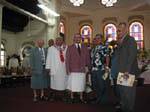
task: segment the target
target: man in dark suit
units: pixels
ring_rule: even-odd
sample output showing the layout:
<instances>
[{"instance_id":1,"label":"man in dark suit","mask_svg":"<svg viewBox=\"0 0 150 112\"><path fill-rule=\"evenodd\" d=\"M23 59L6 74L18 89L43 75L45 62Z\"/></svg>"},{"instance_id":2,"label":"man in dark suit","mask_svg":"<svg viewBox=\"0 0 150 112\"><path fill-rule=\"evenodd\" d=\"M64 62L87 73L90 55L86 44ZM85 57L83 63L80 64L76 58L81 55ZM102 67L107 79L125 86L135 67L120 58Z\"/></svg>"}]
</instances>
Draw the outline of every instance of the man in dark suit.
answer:
<instances>
[{"instance_id":1,"label":"man in dark suit","mask_svg":"<svg viewBox=\"0 0 150 112\"><path fill-rule=\"evenodd\" d=\"M47 76L46 72L45 71L45 62L47 51L47 49L42 47L45 45L44 44L44 40L40 39L37 42L38 47L33 48L31 51L30 55L30 59L31 75L32 75L31 80L31 87L33 90L34 98L33 96L33 101L38 101L39 98L43 100L47 100L49 99L45 96L44 89L48 87ZM40 96L38 95L37 90L40 90Z\"/></svg>"},{"instance_id":2,"label":"man in dark suit","mask_svg":"<svg viewBox=\"0 0 150 112\"><path fill-rule=\"evenodd\" d=\"M133 75L137 76L139 72L138 68L137 59L137 47L136 42L133 37L129 36L127 33L127 26L125 22L121 22L118 26L117 31L117 38L119 41L119 43L116 55L117 55L116 60L117 61L116 65L115 69L116 68L117 73L121 72L124 73L124 78L128 79L129 78L129 74L133 74ZM121 111L126 112L133 112L134 108L135 101L136 87L134 86L130 87L126 86L120 86L119 89L120 89L121 101Z\"/></svg>"}]
</instances>

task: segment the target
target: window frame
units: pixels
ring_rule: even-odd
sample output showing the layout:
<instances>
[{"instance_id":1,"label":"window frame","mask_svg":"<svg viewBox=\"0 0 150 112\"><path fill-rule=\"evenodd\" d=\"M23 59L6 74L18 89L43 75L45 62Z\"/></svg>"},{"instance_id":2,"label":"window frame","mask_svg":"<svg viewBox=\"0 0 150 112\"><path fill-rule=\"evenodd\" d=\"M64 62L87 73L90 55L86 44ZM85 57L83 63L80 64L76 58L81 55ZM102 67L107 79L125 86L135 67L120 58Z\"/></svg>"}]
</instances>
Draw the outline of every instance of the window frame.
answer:
<instances>
[{"instance_id":1,"label":"window frame","mask_svg":"<svg viewBox=\"0 0 150 112\"><path fill-rule=\"evenodd\" d=\"M87 24L84 24L80 26L80 30L79 31L82 38L82 31L84 27L88 26L90 29L90 34L91 32L90 37L90 45L87 47L92 47L93 37L93 30L91 25ZM82 42L82 43L86 44L83 42Z\"/></svg>"},{"instance_id":2,"label":"window frame","mask_svg":"<svg viewBox=\"0 0 150 112\"><path fill-rule=\"evenodd\" d=\"M142 22L137 20L130 22L128 30L130 36L132 36L135 40L137 44L137 48L140 49L144 49L145 47L144 40L144 26ZM137 23L141 25L142 26L141 30L142 29L141 33L143 34L141 34L143 37L141 40L136 40L134 36L131 35L132 32L131 31L132 24L135 24L133 23ZM143 48L138 48L138 42L142 42L143 46L142 44ZM135 33L135 32L134 31L134 33ZM143 39L143 40L142 41L142 39Z\"/></svg>"},{"instance_id":3,"label":"window frame","mask_svg":"<svg viewBox=\"0 0 150 112\"><path fill-rule=\"evenodd\" d=\"M109 24L113 25L115 29L114 34L115 32L115 37L114 41L118 40L117 39L117 34L116 30L117 32L117 27L114 23L110 22L109 22L105 24L103 28L104 39L107 40L108 38L108 36L106 34L106 29ZM110 41L111 42L113 39ZM111 38L112 38L112 37L111 36Z\"/></svg>"}]
</instances>

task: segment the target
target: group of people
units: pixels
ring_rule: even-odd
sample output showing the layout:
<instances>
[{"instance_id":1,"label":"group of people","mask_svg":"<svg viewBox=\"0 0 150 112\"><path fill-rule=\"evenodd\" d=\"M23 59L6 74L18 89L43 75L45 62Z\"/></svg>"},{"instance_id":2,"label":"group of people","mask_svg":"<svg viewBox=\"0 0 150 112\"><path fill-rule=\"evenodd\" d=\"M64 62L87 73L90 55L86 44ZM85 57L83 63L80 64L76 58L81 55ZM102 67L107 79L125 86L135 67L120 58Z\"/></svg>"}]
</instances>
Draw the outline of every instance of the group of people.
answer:
<instances>
[{"instance_id":1,"label":"group of people","mask_svg":"<svg viewBox=\"0 0 150 112\"><path fill-rule=\"evenodd\" d=\"M83 93L85 91L86 81L86 66L91 76L92 88L96 94L96 100L93 102L101 104L107 103L108 99L109 79L110 72L114 81L114 85L117 101L117 105L120 108L116 111L125 112L131 112L134 110L135 92L135 86L130 87L126 86L117 85L116 81L119 72L124 73L124 77L128 79L130 74L137 76L138 74L137 57L136 59L137 52L137 48L135 40L127 34L127 26L125 22L123 22L118 25L117 32L117 47L112 56L111 57L110 50L104 43L104 38L102 34L96 34L93 40L93 47L89 52L88 46L81 42L82 39L80 34L76 33L73 38L73 44L69 46L65 45L62 37L57 37L55 41L49 42L53 44L48 48L43 48L44 44L44 40L41 39L37 41L38 47L32 49L30 55L30 60L31 76L32 74L31 81L31 87L33 90L34 98L33 96L33 101L37 101L40 99L44 100L48 100L48 97L45 96L44 89L50 87L53 92L50 97L56 96L59 91L63 93L67 90L70 94L68 99L70 103L74 103L76 97L75 93L79 93L79 101L86 104ZM40 94L38 94L38 90L40 90Z\"/></svg>"}]
</instances>

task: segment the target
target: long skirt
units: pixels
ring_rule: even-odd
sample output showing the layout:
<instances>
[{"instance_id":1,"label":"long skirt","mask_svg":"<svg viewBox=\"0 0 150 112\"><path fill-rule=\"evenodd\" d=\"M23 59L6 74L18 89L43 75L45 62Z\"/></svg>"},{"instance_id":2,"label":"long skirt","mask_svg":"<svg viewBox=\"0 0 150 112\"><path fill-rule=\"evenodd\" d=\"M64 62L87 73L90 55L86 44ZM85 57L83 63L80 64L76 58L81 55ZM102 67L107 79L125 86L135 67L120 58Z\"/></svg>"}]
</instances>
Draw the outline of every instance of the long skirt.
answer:
<instances>
[{"instance_id":1,"label":"long skirt","mask_svg":"<svg viewBox=\"0 0 150 112\"><path fill-rule=\"evenodd\" d=\"M86 78L86 74L84 73L76 73L74 72L70 74L68 78L68 85L67 89L71 90L73 92L83 92L85 90Z\"/></svg>"},{"instance_id":2,"label":"long skirt","mask_svg":"<svg viewBox=\"0 0 150 112\"><path fill-rule=\"evenodd\" d=\"M66 90L67 88L67 80L68 78L67 77L69 76L65 75L52 75L50 76L51 78L51 85L50 85L52 89L57 90Z\"/></svg>"}]
</instances>

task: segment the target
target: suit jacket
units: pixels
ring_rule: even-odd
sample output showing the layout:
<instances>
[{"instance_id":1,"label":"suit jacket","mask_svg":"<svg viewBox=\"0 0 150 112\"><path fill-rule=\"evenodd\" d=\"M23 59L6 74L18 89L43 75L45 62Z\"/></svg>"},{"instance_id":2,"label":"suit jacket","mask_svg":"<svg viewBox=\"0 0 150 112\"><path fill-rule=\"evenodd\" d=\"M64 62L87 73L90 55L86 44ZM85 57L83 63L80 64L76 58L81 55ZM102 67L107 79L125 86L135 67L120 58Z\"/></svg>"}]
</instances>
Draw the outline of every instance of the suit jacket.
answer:
<instances>
[{"instance_id":1,"label":"suit jacket","mask_svg":"<svg viewBox=\"0 0 150 112\"><path fill-rule=\"evenodd\" d=\"M33 72L33 74L42 74L43 72L43 68L44 68L42 64L42 60L39 49L38 47L31 49L30 56L30 66ZM45 59L46 60L47 53L47 49L45 48L44 47Z\"/></svg>"},{"instance_id":2,"label":"suit jacket","mask_svg":"<svg viewBox=\"0 0 150 112\"><path fill-rule=\"evenodd\" d=\"M85 66L90 66L90 57L89 52L87 46L83 45L81 45L81 54L78 53L78 49L76 47L74 43L73 45L69 46L67 50L66 57L66 65L67 73L76 72L85 72Z\"/></svg>"},{"instance_id":3,"label":"suit jacket","mask_svg":"<svg viewBox=\"0 0 150 112\"><path fill-rule=\"evenodd\" d=\"M132 37L127 34L122 42L118 47L116 54L117 55L116 58L116 68L117 72L130 72L128 73L133 74L138 75L139 73L139 71L137 61L137 46L136 42L133 37Z\"/></svg>"}]
</instances>

